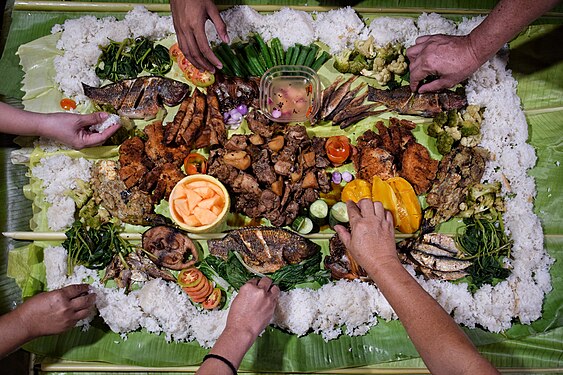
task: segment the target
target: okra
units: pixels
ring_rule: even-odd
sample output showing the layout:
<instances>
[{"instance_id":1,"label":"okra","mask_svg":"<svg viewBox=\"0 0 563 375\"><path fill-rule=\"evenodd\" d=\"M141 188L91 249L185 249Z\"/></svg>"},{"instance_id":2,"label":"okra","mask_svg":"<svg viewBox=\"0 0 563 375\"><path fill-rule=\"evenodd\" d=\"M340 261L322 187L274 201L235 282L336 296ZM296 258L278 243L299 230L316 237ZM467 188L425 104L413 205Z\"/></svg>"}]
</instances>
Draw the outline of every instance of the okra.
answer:
<instances>
[{"instance_id":1,"label":"okra","mask_svg":"<svg viewBox=\"0 0 563 375\"><path fill-rule=\"evenodd\" d=\"M260 54L259 56L262 56L264 60L267 69L268 69L274 66L274 62L273 62L269 47L266 44L262 38L259 34L255 34L255 36L254 37L258 45Z\"/></svg>"},{"instance_id":2,"label":"okra","mask_svg":"<svg viewBox=\"0 0 563 375\"><path fill-rule=\"evenodd\" d=\"M295 65L304 65L305 60L311 48L307 46L303 46L300 51L299 55L296 61Z\"/></svg>"},{"instance_id":3,"label":"okra","mask_svg":"<svg viewBox=\"0 0 563 375\"><path fill-rule=\"evenodd\" d=\"M312 67L311 66L315 60L319 48L316 44L312 44L310 47L310 50L303 64L304 65L310 67Z\"/></svg>"},{"instance_id":4,"label":"okra","mask_svg":"<svg viewBox=\"0 0 563 375\"><path fill-rule=\"evenodd\" d=\"M297 44L293 47L295 47L294 53L293 53L290 64L288 65L296 65L298 57L299 57L301 50L303 46L299 44Z\"/></svg>"},{"instance_id":5,"label":"okra","mask_svg":"<svg viewBox=\"0 0 563 375\"><path fill-rule=\"evenodd\" d=\"M331 56L328 52L324 51L321 54L315 61L312 65L311 68L316 71L327 61L329 60Z\"/></svg>"},{"instance_id":6,"label":"okra","mask_svg":"<svg viewBox=\"0 0 563 375\"><path fill-rule=\"evenodd\" d=\"M271 44L272 47L277 56L278 60L278 64L280 64L280 65L285 63L285 53L280 41L278 37L272 39Z\"/></svg>"}]
</instances>

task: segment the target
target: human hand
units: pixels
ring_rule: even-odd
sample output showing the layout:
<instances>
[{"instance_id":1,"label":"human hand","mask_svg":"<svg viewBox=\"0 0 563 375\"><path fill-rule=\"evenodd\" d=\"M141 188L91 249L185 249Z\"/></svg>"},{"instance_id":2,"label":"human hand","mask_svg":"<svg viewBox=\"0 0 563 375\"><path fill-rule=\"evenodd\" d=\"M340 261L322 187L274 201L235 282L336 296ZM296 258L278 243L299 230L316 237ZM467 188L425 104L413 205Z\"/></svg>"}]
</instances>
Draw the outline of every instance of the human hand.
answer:
<instances>
[{"instance_id":1,"label":"human hand","mask_svg":"<svg viewBox=\"0 0 563 375\"><path fill-rule=\"evenodd\" d=\"M18 313L22 328L27 330L29 339L41 336L61 333L75 326L78 321L84 319L89 316L94 306L96 295L93 293L88 294L89 286L86 284L71 285L54 291L41 293L27 300L14 311Z\"/></svg>"},{"instance_id":2,"label":"human hand","mask_svg":"<svg viewBox=\"0 0 563 375\"><path fill-rule=\"evenodd\" d=\"M231 305L227 320L227 328L232 327L240 334L248 333L253 342L270 322L276 306L280 291L277 285L274 285L271 279L265 277L260 279L252 279L242 286L238 294Z\"/></svg>"},{"instance_id":3,"label":"human hand","mask_svg":"<svg viewBox=\"0 0 563 375\"><path fill-rule=\"evenodd\" d=\"M416 39L416 44L408 48L406 53L410 63L409 67L410 71L410 85L411 91L422 93L436 91L446 88L451 88L471 75L486 61L487 57L478 57L478 53L473 47L470 35L462 36L438 35L423 36ZM418 87L421 81L429 76L437 76L437 79Z\"/></svg>"},{"instance_id":4,"label":"human hand","mask_svg":"<svg viewBox=\"0 0 563 375\"><path fill-rule=\"evenodd\" d=\"M42 116L41 122L38 126L38 131L41 135L58 141L76 149L79 149L101 145L119 129L121 125L117 124L112 126L100 133L88 130L91 126L102 123L110 116L104 112L97 112L85 115L73 113L58 112L40 116Z\"/></svg>"},{"instance_id":5,"label":"human hand","mask_svg":"<svg viewBox=\"0 0 563 375\"><path fill-rule=\"evenodd\" d=\"M229 41L225 24L221 17L217 8L212 0L170 0L171 9L174 27L176 31L179 46L186 57L195 67L201 70L207 70L213 73L215 72L215 67L222 68L222 64L214 54L209 45L205 31L205 24L207 19L210 19L214 25L221 40L228 44Z\"/></svg>"},{"instance_id":6,"label":"human hand","mask_svg":"<svg viewBox=\"0 0 563 375\"><path fill-rule=\"evenodd\" d=\"M371 265L381 265L391 261L398 261L394 233L394 226L392 212L385 211L381 202L373 202L369 199L362 199L356 204L352 201L346 202L348 213L351 231L349 231L341 225L337 225L335 229L343 243L350 252L359 265L370 272Z\"/></svg>"}]
</instances>

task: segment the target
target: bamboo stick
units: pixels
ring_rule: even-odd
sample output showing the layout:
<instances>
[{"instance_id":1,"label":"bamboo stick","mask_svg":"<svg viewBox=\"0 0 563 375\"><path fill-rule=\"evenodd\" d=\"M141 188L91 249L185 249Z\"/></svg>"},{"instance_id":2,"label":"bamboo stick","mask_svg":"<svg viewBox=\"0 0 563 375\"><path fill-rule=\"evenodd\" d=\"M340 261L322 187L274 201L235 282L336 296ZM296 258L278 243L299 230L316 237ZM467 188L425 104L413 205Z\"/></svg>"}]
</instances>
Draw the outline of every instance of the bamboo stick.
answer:
<instances>
[{"instance_id":1,"label":"bamboo stick","mask_svg":"<svg viewBox=\"0 0 563 375\"><path fill-rule=\"evenodd\" d=\"M4 237L16 240L35 241L63 241L67 238L64 232L42 232L20 231L16 231L12 232L1 232ZM187 233L188 237L193 240L200 240L219 239L224 237L227 233L219 233L197 234ZM302 235L302 236L308 239L315 240L329 240L335 233L314 233L316 234ZM121 237L127 240L135 241L136 240L141 240L143 234L139 233L120 233ZM402 239L411 237L414 235L410 234L396 233L395 237L398 239Z\"/></svg>"}]
</instances>

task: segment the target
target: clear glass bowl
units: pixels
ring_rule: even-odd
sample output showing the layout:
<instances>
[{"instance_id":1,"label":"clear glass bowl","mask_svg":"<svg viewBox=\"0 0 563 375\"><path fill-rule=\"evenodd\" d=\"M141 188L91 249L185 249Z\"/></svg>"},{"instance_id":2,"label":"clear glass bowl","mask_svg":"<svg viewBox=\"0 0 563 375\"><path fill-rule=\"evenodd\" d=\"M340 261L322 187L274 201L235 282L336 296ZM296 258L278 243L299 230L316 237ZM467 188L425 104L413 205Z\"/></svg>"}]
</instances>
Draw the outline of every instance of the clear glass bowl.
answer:
<instances>
[{"instance_id":1,"label":"clear glass bowl","mask_svg":"<svg viewBox=\"0 0 563 375\"><path fill-rule=\"evenodd\" d=\"M315 115L319 108L321 100L320 96L321 90L319 77L315 71L309 67L298 65L281 65L270 68L262 77L260 83L260 107L262 111L267 117L276 122L284 123L291 122L304 122L309 120Z\"/></svg>"}]
</instances>

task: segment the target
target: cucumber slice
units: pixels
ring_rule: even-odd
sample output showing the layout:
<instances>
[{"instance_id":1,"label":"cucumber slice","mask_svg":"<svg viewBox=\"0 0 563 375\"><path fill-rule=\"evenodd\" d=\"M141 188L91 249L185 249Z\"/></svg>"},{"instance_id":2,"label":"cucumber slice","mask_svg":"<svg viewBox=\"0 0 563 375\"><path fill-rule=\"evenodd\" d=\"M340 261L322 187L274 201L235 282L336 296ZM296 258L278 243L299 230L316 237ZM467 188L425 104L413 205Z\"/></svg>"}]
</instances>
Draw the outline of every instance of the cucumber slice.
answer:
<instances>
[{"instance_id":1,"label":"cucumber slice","mask_svg":"<svg viewBox=\"0 0 563 375\"><path fill-rule=\"evenodd\" d=\"M311 219L307 217L303 216L298 216L291 225L292 229L300 234L308 234L312 232L314 227L314 225Z\"/></svg>"},{"instance_id":2,"label":"cucumber slice","mask_svg":"<svg viewBox=\"0 0 563 375\"><path fill-rule=\"evenodd\" d=\"M313 222L317 224L317 225L321 225L325 223L328 217L329 212L329 208L327 203L322 199L318 199L310 205L309 210L309 215Z\"/></svg>"},{"instance_id":3,"label":"cucumber slice","mask_svg":"<svg viewBox=\"0 0 563 375\"><path fill-rule=\"evenodd\" d=\"M332 207L330 211L329 218L329 224L332 229L336 225L341 224L343 225L348 223L349 221L346 204L343 202L336 202Z\"/></svg>"}]
</instances>

